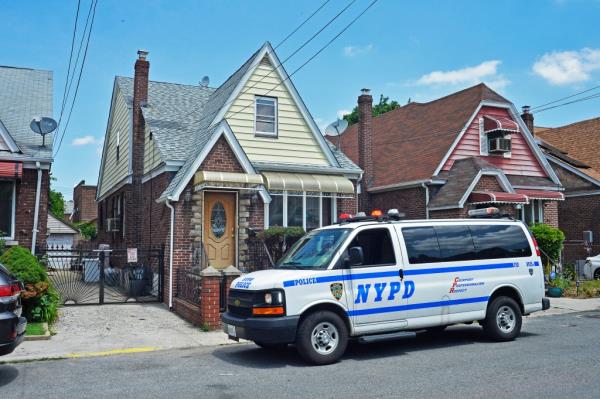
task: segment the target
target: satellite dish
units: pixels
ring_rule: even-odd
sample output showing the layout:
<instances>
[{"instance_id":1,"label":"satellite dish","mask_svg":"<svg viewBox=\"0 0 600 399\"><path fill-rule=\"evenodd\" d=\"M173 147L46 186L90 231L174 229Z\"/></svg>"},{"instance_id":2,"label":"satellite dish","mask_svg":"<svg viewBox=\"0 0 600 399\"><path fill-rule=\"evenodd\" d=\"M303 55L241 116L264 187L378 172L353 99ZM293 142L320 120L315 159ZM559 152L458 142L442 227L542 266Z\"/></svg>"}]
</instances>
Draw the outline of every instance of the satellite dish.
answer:
<instances>
[{"instance_id":1,"label":"satellite dish","mask_svg":"<svg viewBox=\"0 0 600 399\"><path fill-rule=\"evenodd\" d=\"M49 117L45 117L37 116L39 117L34 117L30 124L31 130L37 134L41 135L43 139L42 146L45 146L45 135L46 135L54 131L57 127L57 122L53 119Z\"/></svg>"},{"instance_id":2,"label":"satellite dish","mask_svg":"<svg viewBox=\"0 0 600 399\"><path fill-rule=\"evenodd\" d=\"M202 87L206 87L208 86L210 81L209 76L204 76L201 81L200 84Z\"/></svg>"},{"instance_id":3,"label":"satellite dish","mask_svg":"<svg viewBox=\"0 0 600 399\"><path fill-rule=\"evenodd\" d=\"M325 135L328 136L334 137L338 137L337 144L336 148L340 149L340 135L346 130L348 126L348 122L346 120L342 119L338 119L326 127L325 131Z\"/></svg>"}]
</instances>

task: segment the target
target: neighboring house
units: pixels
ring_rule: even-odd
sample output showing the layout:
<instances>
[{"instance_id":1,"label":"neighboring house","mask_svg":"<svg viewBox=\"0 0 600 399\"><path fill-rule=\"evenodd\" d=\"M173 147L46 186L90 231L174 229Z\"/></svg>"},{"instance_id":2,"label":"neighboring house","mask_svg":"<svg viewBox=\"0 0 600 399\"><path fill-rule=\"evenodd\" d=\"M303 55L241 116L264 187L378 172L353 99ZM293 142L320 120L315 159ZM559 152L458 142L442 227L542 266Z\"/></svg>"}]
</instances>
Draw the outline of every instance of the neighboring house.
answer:
<instances>
[{"instance_id":1,"label":"neighboring house","mask_svg":"<svg viewBox=\"0 0 600 399\"><path fill-rule=\"evenodd\" d=\"M64 219L69 220L71 221L73 216L74 208L74 202L73 200L72 200L65 201Z\"/></svg>"},{"instance_id":2,"label":"neighboring house","mask_svg":"<svg viewBox=\"0 0 600 399\"><path fill-rule=\"evenodd\" d=\"M49 212L47 219L47 245L48 247L64 249L71 249L75 244L79 231L74 228L63 220L60 219Z\"/></svg>"},{"instance_id":3,"label":"neighboring house","mask_svg":"<svg viewBox=\"0 0 600 399\"><path fill-rule=\"evenodd\" d=\"M72 215L70 219L71 220L76 223L81 222L95 222L97 218L97 213L98 207L96 203L96 185L86 185L84 179L75 186L73 194L73 206Z\"/></svg>"},{"instance_id":4,"label":"neighboring house","mask_svg":"<svg viewBox=\"0 0 600 399\"><path fill-rule=\"evenodd\" d=\"M0 232L0 236L10 245L19 245L31 249L33 253L36 247L43 247L46 243L46 233L48 205L49 176L52 160L52 134L46 136L44 146L41 136L33 132L30 127L32 119L39 116L52 117L52 91L53 79L52 72L25 68L8 67L2 66L0 70Z\"/></svg>"},{"instance_id":5,"label":"neighboring house","mask_svg":"<svg viewBox=\"0 0 600 399\"><path fill-rule=\"evenodd\" d=\"M373 99L366 89L358 98L359 122L346 130L341 136L341 149L364 170L359 201L360 210L399 208L409 218L453 218L466 217L470 209L492 206L499 207L502 212L529 223L542 222L558 226L557 201L564 200L561 183L532 136L527 126L512 103L482 83L428 103L412 103L373 118L371 112ZM532 114L527 113L522 116L526 119Z\"/></svg>"},{"instance_id":6,"label":"neighboring house","mask_svg":"<svg viewBox=\"0 0 600 399\"><path fill-rule=\"evenodd\" d=\"M356 211L355 181L360 177L361 170L325 140L270 44L266 43L219 87L213 88L206 84L192 85L149 81L149 64L146 51L138 51L134 78L116 77L114 85L97 190L99 243L142 247L164 244L167 269L171 258L174 280L177 270L200 265L201 255L205 255L210 265L220 270L231 265L244 270L252 263L247 241L253 230L261 230L270 226L300 226L308 230L335 221L337 213ZM169 283L167 270L164 299L169 299ZM172 247L169 240L171 221L174 229Z\"/></svg>"},{"instance_id":7,"label":"neighboring house","mask_svg":"<svg viewBox=\"0 0 600 399\"><path fill-rule=\"evenodd\" d=\"M559 227L565 234L566 238L564 254L564 261L568 263L587 258L587 253L583 245L583 231L592 231L595 243L593 247L593 255L600 253L600 117L555 128L536 128L535 134L565 188L565 202L559 205Z\"/></svg>"}]
</instances>

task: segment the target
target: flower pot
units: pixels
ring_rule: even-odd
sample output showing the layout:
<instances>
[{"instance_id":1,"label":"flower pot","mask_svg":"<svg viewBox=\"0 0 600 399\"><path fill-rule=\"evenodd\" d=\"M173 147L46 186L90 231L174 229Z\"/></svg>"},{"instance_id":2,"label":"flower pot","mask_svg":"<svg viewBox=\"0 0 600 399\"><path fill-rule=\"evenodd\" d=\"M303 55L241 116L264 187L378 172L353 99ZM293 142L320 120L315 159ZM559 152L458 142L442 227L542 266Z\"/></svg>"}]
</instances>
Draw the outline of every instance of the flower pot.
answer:
<instances>
[{"instance_id":1,"label":"flower pot","mask_svg":"<svg viewBox=\"0 0 600 399\"><path fill-rule=\"evenodd\" d=\"M556 297L554 298L562 297L563 293L563 289L559 287L549 287L547 291L549 297Z\"/></svg>"}]
</instances>

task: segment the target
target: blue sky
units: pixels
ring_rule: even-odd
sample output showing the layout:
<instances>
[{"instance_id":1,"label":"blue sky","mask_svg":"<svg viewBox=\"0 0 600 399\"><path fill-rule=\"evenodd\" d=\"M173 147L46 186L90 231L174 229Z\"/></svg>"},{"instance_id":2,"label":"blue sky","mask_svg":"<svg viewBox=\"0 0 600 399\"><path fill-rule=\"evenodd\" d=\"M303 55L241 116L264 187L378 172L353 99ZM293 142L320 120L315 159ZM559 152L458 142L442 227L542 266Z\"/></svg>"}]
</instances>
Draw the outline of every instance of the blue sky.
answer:
<instances>
[{"instance_id":1,"label":"blue sky","mask_svg":"<svg viewBox=\"0 0 600 399\"><path fill-rule=\"evenodd\" d=\"M483 81L518 105L539 105L600 84L600 0L499 1L493 2L465 1L406 1L380 0L363 17L314 60L294 76L293 81L319 125L324 126L345 110L351 110L362 87L369 87L376 98L382 93L404 104L410 98L414 101L428 101ZM150 75L153 80L195 84L205 75L210 76L211 86L219 85L268 39L275 45L318 7L324 0L288 1L133 1L99 0L91 42L75 108L61 149L53 166L54 186L71 199L73 186L83 179L88 183L96 183L100 159L100 149L106 127L114 75L132 76L137 49L150 50ZM1 49L0 64L54 70L54 117L58 117L66 74L76 1L0 1L3 22L0 26ZM600 116L600 98L538 113L536 125L555 126ZM366 7L371 0L357 0L354 4L310 44L284 65L288 72L292 72ZM316 16L276 51L282 60L351 1L331 0ZM88 12L89 0L82 0L82 16Z\"/></svg>"}]
</instances>

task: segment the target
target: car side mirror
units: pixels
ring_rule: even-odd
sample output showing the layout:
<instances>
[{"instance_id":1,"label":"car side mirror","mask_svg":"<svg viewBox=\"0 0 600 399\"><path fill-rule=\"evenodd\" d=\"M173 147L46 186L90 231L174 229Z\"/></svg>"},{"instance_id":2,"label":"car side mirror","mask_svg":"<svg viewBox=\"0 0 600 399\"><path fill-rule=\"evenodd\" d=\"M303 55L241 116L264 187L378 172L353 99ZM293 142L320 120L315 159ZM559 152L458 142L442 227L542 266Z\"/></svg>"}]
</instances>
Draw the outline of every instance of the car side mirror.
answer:
<instances>
[{"instance_id":1,"label":"car side mirror","mask_svg":"<svg viewBox=\"0 0 600 399\"><path fill-rule=\"evenodd\" d=\"M364 261L364 255L362 247L358 246L354 246L356 247L350 247L348 250L347 266L351 267L356 266L362 265Z\"/></svg>"}]
</instances>

